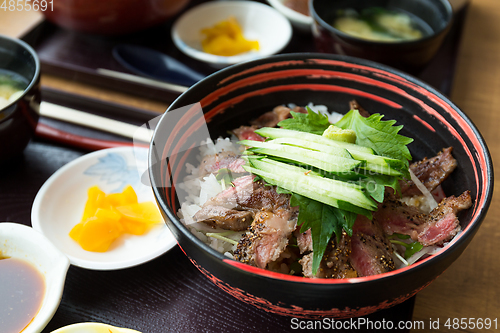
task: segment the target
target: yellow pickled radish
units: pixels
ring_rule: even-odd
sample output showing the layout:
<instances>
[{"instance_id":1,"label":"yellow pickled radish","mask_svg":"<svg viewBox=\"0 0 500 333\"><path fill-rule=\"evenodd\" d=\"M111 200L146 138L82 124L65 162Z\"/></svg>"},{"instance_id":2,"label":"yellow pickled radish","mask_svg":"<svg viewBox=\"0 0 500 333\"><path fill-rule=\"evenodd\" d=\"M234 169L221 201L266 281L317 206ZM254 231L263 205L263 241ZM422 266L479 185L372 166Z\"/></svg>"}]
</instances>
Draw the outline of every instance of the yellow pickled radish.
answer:
<instances>
[{"instance_id":1,"label":"yellow pickled radish","mask_svg":"<svg viewBox=\"0 0 500 333\"><path fill-rule=\"evenodd\" d=\"M81 232L84 224L84 222L81 222L79 223L73 227L69 234L70 237L74 240L78 242L80 237Z\"/></svg>"},{"instance_id":2,"label":"yellow pickled radish","mask_svg":"<svg viewBox=\"0 0 500 333\"><path fill-rule=\"evenodd\" d=\"M120 193L107 194L106 198L110 204L111 205L115 207L120 206L136 203L138 202L137 196L132 186L129 185L125 187L125 189Z\"/></svg>"},{"instance_id":3,"label":"yellow pickled radish","mask_svg":"<svg viewBox=\"0 0 500 333\"><path fill-rule=\"evenodd\" d=\"M155 203L151 202L138 203L137 195L132 186L128 186L120 193L106 194L96 186L94 186L88 189L88 198L84 210L81 222L74 226L69 234L72 239L79 243L82 248L88 251L99 252L104 252L108 250L114 240L125 233L136 235L143 235L156 224L163 221L161 216Z\"/></svg>"},{"instance_id":4,"label":"yellow pickled radish","mask_svg":"<svg viewBox=\"0 0 500 333\"><path fill-rule=\"evenodd\" d=\"M83 222L90 217L92 217L95 213L97 209L102 202L103 198L105 198L105 193L101 190L100 190L98 186L93 186L88 189L87 194L87 199L81 221Z\"/></svg>"},{"instance_id":5,"label":"yellow pickled radish","mask_svg":"<svg viewBox=\"0 0 500 333\"><path fill-rule=\"evenodd\" d=\"M121 219L121 223L123 227L125 232L128 233L135 235L142 235L151 228L152 224L148 224L140 222L139 222L125 218Z\"/></svg>"},{"instance_id":6,"label":"yellow pickled radish","mask_svg":"<svg viewBox=\"0 0 500 333\"><path fill-rule=\"evenodd\" d=\"M204 52L216 55L225 56L232 56L253 50L259 50L259 41L250 41L245 38L238 22L234 17L231 17L226 20L218 22L214 26L207 28L201 30L201 33L205 36L201 43Z\"/></svg>"},{"instance_id":7,"label":"yellow pickled radish","mask_svg":"<svg viewBox=\"0 0 500 333\"><path fill-rule=\"evenodd\" d=\"M104 252L108 250L112 242L122 234L121 227L118 221L106 218L93 216L87 219L84 223L81 229L78 241L82 248L87 251Z\"/></svg>"},{"instance_id":8,"label":"yellow pickled radish","mask_svg":"<svg viewBox=\"0 0 500 333\"><path fill-rule=\"evenodd\" d=\"M157 205L150 201L148 202L138 203L124 206L116 207L117 211L121 214L128 219L139 222L147 224L154 224L163 222L161 215L158 210Z\"/></svg>"},{"instance_id":9,"label":"yellow pickled radish","mask_svg":"<svg viewBox=\"0 0 500 333\"><path fill-rule=\"evenodd\" d=\"M161 216L156 205L152 202L144 202L140 203L117 207L115 208L123 217L121 221L126 231L127 232L136 235L142 235L154 225L163 221Z\"/></svg>"}]
</instances>

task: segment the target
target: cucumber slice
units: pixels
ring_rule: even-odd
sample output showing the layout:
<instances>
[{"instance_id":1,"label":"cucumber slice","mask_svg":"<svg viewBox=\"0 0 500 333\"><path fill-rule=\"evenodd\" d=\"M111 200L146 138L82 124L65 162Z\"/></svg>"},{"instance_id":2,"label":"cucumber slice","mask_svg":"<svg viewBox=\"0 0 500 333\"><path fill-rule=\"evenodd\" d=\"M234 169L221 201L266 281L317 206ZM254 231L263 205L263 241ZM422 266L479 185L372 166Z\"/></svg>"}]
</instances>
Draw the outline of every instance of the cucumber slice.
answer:
<instances>
[{"instance_id":1,"label":"cucumber slice","mask_svg":"<svg viewBox=\"0 0 500 333\"><path fill-rule=\"evenodd\" d=\"M373 149L361 146L351 143L339 141L335 141L324 137L320 135L304 132L292 130L277 128L264 127L254 131L259 135L273 139L280 138L294 138L301 139L321 144L337 147L346 148L352 155L352 151L357 152L370 154L374 154Z\"/></svg>"},{"instance_id":2,"label":"cucumber slice","mask_svg":"<svg viewBox=\"0 0 500 333\"><path fill-rule=\"evenodd\" d=\"M398 176L403 174L399 171L403 166L401 161L383 156L375 155L372 149L350 143L332 140L322 136L298 131L276 128L271 128L265 127L256 131L259 135L272 138L269 142L285 144L290 144L311 149L315 149L326 153L328 152L335 153L334 149L346 149L353 159L361 161L366 161L366 165L364 169L374 172L390 175Z\"/></svg>"},{"instance_id":3,"label":"cucumber slice","mask_svg":"<svg viewBox=\"0 0 500 333\"><path fill-rule=\"evenodd\" d=\"M350 172L353 168L363 165L362 161L355 160L351 158L346 158L337 156L319 151L316 151L295 146L277 144L273 143L247 140L239 141L240 144L248 146L250 151L256 153L269 155L288 159L313 166L325 171L335 173Z\"/></svg>"},{"instance_id":4,"label":"cucumber slice","mask_svg":"<svg viewBox=\"0 0 500 333\"><path fill-rule=\"evenodd\" d=\"M346 203L368 210L376 210L377 206L375 202L364 194L358 185L321 177L314 175L310 176L308 170L291 166L298 169L293 170L282 163L265 158L250 161L251 166L247 165L244 166L245 170L263 177L267 182L285 189L338 208L345 207L350 207ZM338 203L341 201L345 203Z\"/></svg>"},{"instance_id":5,"label":"cucumber slice","mask_svg":"<svg viewBox=\"0 0 500 333\"><path fill-rule=\"evenodd\" d=\"M341 157L348 158L352 158L352 155L345 149L340 147L325 145L305 140L294 138L276 138L278 139L273 139L265 142L277 144L281 144L295 146L312 150L317 151L335 155Z\"/></svg>"}]
</instances>

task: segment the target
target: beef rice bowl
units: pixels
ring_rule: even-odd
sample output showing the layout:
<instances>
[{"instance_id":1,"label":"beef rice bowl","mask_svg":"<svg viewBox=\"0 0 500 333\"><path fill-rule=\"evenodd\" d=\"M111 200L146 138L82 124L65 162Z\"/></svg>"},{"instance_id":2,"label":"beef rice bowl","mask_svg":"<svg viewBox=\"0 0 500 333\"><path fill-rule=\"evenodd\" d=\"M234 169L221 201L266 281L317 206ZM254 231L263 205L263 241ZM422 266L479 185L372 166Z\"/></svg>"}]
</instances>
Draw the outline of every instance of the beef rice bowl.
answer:
<instances>
[{"instance_id":1,"label":"beef rice bowl","mask_svg":"<svg viewBox=\"0 0 500 333\"><path fill-rule=\"evenodd\" d=\"M150 176L158 203L181 247L195 265L216 284L239 299L275 313L305 317L329 316L339 318L364 315L402 302L426 286L457 258L477 229L490 200L491 167L487 150L477 130L462 112L443 96L425 84L380 65L356 59L326 55L286 55L234 66L218 72L194 86L177 100L162 118L156 130L150 156ZM388 135L384 148L367 143L373 135L357 131L363 125ZM324 159L324 155L335 155L334 162ZM176 117L174 110L185 107Z\"/></svg>"}]
</instances>

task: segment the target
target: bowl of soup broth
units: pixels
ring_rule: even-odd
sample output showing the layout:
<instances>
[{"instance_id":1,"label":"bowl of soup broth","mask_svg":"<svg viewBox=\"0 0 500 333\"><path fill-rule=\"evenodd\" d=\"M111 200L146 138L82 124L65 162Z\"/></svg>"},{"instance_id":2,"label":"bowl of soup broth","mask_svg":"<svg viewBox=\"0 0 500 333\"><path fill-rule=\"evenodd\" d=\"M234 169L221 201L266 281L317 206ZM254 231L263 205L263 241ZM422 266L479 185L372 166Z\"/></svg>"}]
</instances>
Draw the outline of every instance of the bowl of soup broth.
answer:
<instances>
[{"instance_id":1,"label":"bowl of soup broth","mask_svg":"<svg viewBox=\"0 0 500 333\"><path fill-rule=\"evenodd\" d=\"M320 52L341 54L353 56L379 62L413 74L418 74L432 59L439 49L449 30L453 15L451 6L448 0L416 0L412 1L402 0L311 0L309 9L314 22L313 31L316 47Z\"/></svg>"},{"instance_id":2,"label":"bowl of soup broth","mask_svg":"<svg viewBox=\"0 0 500 333\"><path fill-rule=\"evenodd\" d=\"M7 161L22 153L24 149L33 135L39 118L40 92L40 63L36 53L29 45L20 40L0 35L0 143L0 163Z\"/></svg>"}]
</instances>

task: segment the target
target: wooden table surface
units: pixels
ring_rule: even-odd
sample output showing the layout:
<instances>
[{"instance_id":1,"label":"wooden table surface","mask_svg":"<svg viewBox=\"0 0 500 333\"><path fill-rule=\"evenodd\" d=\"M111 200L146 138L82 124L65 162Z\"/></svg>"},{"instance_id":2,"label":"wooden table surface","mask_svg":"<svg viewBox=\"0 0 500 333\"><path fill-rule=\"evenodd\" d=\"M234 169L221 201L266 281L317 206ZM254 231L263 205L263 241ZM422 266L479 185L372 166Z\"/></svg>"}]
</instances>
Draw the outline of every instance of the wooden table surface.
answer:
<instances>
[{"instance_id":1,"label":"wooden table surface","mask_svg":"<svg viewBox=\"0 0 500 333\"><path fill-rule=\"evenodd\" d=\"M489 212L477 234L461 257L431 285L419 293L416 299L413 320L426 321L440 319L441 327L433 332L449 332L442 324L449 319L460 318L488 318L500 320L500 213L499 187L496 187ZM492 156L494 166L500 165L500 68L500 0L472 0L468 12L451 95L451 99L473 120L486 140ZM41 78L43 86L87 95L99 99L141 107L150 111L162 112L168 106L164 103L145 99L69 81L61 78L46 75ZM7 13L0 10L0 33L16 37L29 29L27 22L36 21L39 17L37 13ZM489 330L468 328L457 330L461 332L483 332Z\"/></svg>"}]
</instances>

